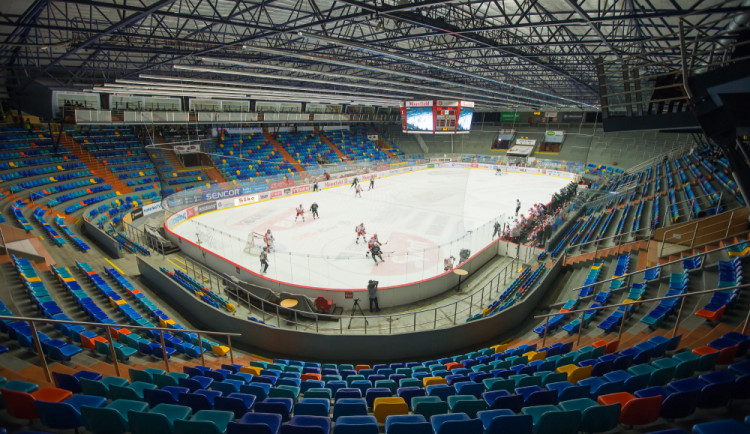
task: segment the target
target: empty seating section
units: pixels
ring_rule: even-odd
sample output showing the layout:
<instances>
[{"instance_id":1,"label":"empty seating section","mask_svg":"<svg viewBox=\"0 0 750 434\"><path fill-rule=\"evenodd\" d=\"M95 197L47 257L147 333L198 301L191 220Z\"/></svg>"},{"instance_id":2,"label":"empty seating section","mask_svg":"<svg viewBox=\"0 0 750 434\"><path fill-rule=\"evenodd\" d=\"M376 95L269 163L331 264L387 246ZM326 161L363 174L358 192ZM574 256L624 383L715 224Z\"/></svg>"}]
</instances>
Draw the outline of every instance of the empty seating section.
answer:
<instances>
[{"instance_id":1,"label":"empty seating section","mask_svg":"<svg viewBox=\"0 0 750 434\"><path fill-rule=\"evenodd\" d=\"M736 302L740 295L740 290L732 287L743 284L743 270L742 265L738 257L733 257L730 261L718 261L718 281L717 288L728 288L727 290L713 293L709 302L694 314L709 321L719 321L725 313L731 309L732 305Z\"/></svg>"},{"instance_id":2,"label":"empty seating section","mask_svg":"<svg viewBox=\"0 0 750 434\"><path fill-rule=\"evenodd\" d=\"M299 132L295 133L289 132L280 132L275 135L276 140L282 144L292 157L306 169L319 167L319 163L336 164L341 162L339 156L325 143L321 139L318 135L313 132Z\"/></svg>"},{"instance_id":3,"label":"empty seating section","mask_svg":"<svg viewBox=\"0 0 750 434\"><path fill-rule=\"evenodd\" d=\"M47 223L45 217L46 210L40 207L37 207L33 214L34 219L39 223L55 245L60 246L66 244L66 240L55 230L51 224Z\"/></svg>"},{"instance_id":4,"label":"empty seating section","mask_svg":"<svg viewBox=\"0 0 750 434\"><path fill-rule=\"evenodd\" d=\"M161 201L161 196L156 192L150 191L143 193L139 193L118 198L106 203L91 208L83 215L87 220L95 223L99 228L104 229L107 222L109 221L116 225L120 223L123 215L146 204Z\"/></svg>"},{"instance_id":5,"label":"empty seating section","mask_svg":"<svg viewBox=\"0 0 750 434\"><path fill-rule=\"evenodd\" d=\"M375 144L367 138L367 134L355 133L343 129L341 130L333 130L324 132L325 135L333 144L339 148L342 153L348 157L349 161L366 161L383 162L389 159L386 153Z\"/></svg>"},{"instance_id":6,"label":"empty seating section","mask_svg":"<svg viewBox=\"0 0 750 434\"><path fill-rule=\"evenodd\" d=\"M135 191L140 191L158 188L160 181L154 165L151 161L139 137L135 136L130 127L100 127L86 132L71 132L71 136L90 154L105 166L114 175Z\"/></svg>"},{"instance_id":7,"label":"empty seating section","mask_svg":"<svg viewBox=\"0 0 750 434\"><path fill-rule=\"evenodd\" d=\"M286 176L292 176L294 171L290 163L284 160L283 156L275 151L273 145L267 141L261 132L233 134L227 133L221 136L217 145L211 156L216 166L227 179L250 180L261 177Z\"/></svg>"},{"instance_id":8,"label":"empty seating section","mask_svg":"<svg viewBox=\"0 0 750 434\"><path fill-rule=\"evenodd\" d=\"M3 173L0 177L3 181L10 181L21 178L30 180L12 185L10 189L12 193L20 193L27 189L32 189L40 186L72 179L91 176L91 172L87 170L80 170L88 167L83 163L70 163L55 166L51 166L25 171L19 171L7 173ZM51 176L43 176L45 175L53 175Z\"/></svg>"},{"instance_id":9,"label":"empty seating section","mask_svg":"<svg viewBox=\"0 0 750 434\"><path fill-rule=\"evenodd\" d=\"M494 301L479 313L467 318L467 322L493 315L504 310L513 305L524 297L547 273L548 269L544 264L540 264L534 269L530 267L525 268L522 272L504 292Z\"/></svg>"},{"instance_id":10,"label":"empty seating section","mask_svg":"<svg viewBox=\"0 0 750 434\"><path fill-rule=\"evenodd\" d=\"M77 248L83 252L90 250L90 246L79 237L69 228L65 222L64 218L61 216L55 216L54 219L57 225L62 231L65 234L69 237L71 241Z\"/></svg>"},{"instance_id":11,"label":"empty seating section","mask_svg":"<svg viewBox=\"0 0 750 434\"><path fill-rule=\"evenodd\" d=\"M235 311L235 306L222 298L221 296L200 284L184 272L177 269L171 272L161 266L161 271L180 284L181 286L206 303L214 307L231 312Z\"/></svg>"},{"instance_id":12,"label":"empty seating section","mask_svg":"<svg viewBox=\"0 0 750 434\"><path fill-rule=\"evenodd\" d=\"M0 178L4 181L19 179L28 176L35 176L47 173L52 173L60 169L56 168L45 167L53 164L61 166L66 166L78 158L71 154L70 150L62 146L56 146L56 142L47 131L39 130L28 131L23 129L13 128L2 128L0 132L0 168L3 172ZM25 170L15 170L21 168Z\"/></svg>"},{"instance_id":13,"label":"empty seating section","mask_svg":"<svg viewBox=\"0 0 750 434\"><path fill-rule=\"evenodd\" d=\"M556 343L544 348L526 344L513 347L503 344L436 360L367 365L320 363L286 359L258 360L246 364L223 364L219 367L185 364L180 372L169 372L156 368L128 368L129 380L86 371L69 374L55 374L55 388L40 389L36 384L17 380L5 383L1 389L7 412L16 418L37 419L44 428L85 428L92 433L212 432L243 433L247 432L282 433L302 432L329 433L498 433L504 432L551 433L601 432L648 425L660 419L666 423L725 406L732 399L746 399L750 365L747 360L725 360L717 366L718 358L699 355L708 350L684 348L678 350L681 337L667 338L658 335L618 351L616 342L601 341L572 351L572 343ZM748 337L732 331L711 344L732 349L736 355L749 344ZM727 432L739 432L741 426L722 421ZM0 312L9 313L1 304Z\"/></svg>"},{"instance_id":14,"label":"empty seating section","mask_svg":"<svg viewBox=\"0 0 750 434\"><path fill-rule=\"evenodd\" d=\"M120 248L130 253L139 253L150 257L150 250L137 242L131 239L123 233L118 231L112 223L108 223L106 226L106 233L110 236L117 241Z\"/></svg>"}]
</instances>

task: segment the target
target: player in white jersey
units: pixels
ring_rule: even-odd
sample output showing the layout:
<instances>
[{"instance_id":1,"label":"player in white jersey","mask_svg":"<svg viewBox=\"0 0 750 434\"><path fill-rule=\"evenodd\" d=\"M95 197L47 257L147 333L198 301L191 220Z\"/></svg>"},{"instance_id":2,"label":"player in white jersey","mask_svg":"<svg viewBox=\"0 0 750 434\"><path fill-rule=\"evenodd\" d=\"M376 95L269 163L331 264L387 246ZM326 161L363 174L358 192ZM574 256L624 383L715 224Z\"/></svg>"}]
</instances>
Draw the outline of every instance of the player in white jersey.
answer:
<instances>
[{"instance_id":1,"label":"player in white jersey","mask_svg":"<svg viewBox=\"0 0 750 434\"><path fill-rule=\"evenodd\" d=\"M305 220L304 215L304 211L305 211L302 204L301 203L297 209L296 207L296 211L295 222L297 221L297 218L301 216L303 220L303 223Z\"/></svg>"},{"instance_id":2,"label":"player in white jersey","mask_svg":"<svg viewBox=\"0 0 750 434\"><path fill-rule=\"evenodd\" d=\"M274 237L272 234L270 229L269 228L264 236L264 240L267 246L268 253L274 250Z\"/></svg>"},{"instance_id":3,"label":"player in white jersey","mask_svg":"<svg viewBox=\"0 0 750 434\"><path fill-rule=\"evenodd\" d=\"M363 242L367 242L366 236L366 232L365 227L363 223L360 223L359 225L355 227L355 232L357 236L354 244L358 244L359 237L361 236L363 240Z\"/></svg>"},{"instance_id":4,"label":"player in white jersey","mask_svg":"<svg viewBox=\"0 0 750 434\"><path fill-rule=\"evenodd\" d=\"M362 197L361 195L362 189L360 185L358 183L355 188L355 197Z\"/></svg>"},{"instance_id":5,"label":"player in white jersey","mask_svg":"<svg viewBox=\"0 0 750 434\"><path fill-rule=\"evenodd\" d=\"M375 176L376 175L372 174L369 179L370 182L369 183L368 191L374 188L375 182Z\"/></svg>"}]
</instances>

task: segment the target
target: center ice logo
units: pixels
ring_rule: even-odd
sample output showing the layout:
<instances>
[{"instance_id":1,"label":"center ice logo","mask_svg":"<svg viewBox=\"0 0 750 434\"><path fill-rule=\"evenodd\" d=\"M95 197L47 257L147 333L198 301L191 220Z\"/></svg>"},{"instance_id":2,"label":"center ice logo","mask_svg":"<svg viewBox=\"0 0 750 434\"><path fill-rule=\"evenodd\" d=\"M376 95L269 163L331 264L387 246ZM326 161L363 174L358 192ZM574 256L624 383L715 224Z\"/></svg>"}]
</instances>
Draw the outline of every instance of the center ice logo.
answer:
<instances>
[{"instance_id":1,"label":"center ice logo","mask_svg":"<svg viewBox=\"0 0 750 434\"><path fill-rule=\"evenodd\" d=\"M385 262L381 263L377 266L372 263L372 275L384 276L389 275L416 275L414 280L438 274L443 271L437 269L440 261L439 246L433 241L422 237L409 234L393 232L387 240L380 240L383 244L381 248Z\"/></svg>"}]
</instances>

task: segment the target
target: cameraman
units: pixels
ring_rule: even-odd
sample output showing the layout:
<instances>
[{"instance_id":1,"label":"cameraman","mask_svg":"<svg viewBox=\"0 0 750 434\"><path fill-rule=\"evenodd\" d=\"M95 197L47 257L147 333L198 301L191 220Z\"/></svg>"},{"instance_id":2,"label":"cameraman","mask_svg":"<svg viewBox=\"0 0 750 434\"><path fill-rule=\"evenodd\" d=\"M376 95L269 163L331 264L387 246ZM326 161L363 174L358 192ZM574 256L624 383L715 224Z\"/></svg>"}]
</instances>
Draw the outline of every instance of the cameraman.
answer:
<instances>
[{"instance_id":1,"label":"cameraman","mask_svg":"<svg viewBox=\"0 0 750 434\"><path fill-rule=\"evenodd\" d=\"M369 311L373 313L373 303L375 306L375 311L379 313L380 309L378 303L377 293L378 289L378 281L370 280L367 287L369 299Z\"/></svg>"}]
</instances>

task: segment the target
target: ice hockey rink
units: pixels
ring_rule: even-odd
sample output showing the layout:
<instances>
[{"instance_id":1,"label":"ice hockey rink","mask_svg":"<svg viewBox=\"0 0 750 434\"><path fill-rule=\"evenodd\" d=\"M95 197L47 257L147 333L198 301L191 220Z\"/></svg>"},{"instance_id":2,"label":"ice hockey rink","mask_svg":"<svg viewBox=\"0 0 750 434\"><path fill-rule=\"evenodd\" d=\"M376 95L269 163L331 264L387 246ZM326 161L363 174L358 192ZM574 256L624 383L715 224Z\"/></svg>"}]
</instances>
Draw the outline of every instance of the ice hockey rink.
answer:
<instances>
[{"instance_id":1,"label":"ice hockey rink","mask_svg":"<svg viewBox=\"0 0 750 434\"><path fill-rule=\"evenodd\" d=\"M305 286L336 289L365 288L369 279L379 280L381 288L415 282L443 273L443 259L452 256L459 258L460 249L469 248L473 254L491 242L494 222L504 223L515 214L516 198L521 201L521 213L525 213L534 203L547 203L554 192L568 184L571 180L553 176L513 173L498 176L492 169L441 168L420 170L376 179L374 188L370 190L368 180L361 180L362 197L355 197L355 189L347 185L223 209L203 214L181 222L171 230L224 258L255 272L260 272L259 248L248 248L248 233L263 234L270 228L275 238L275 251L269 255L270 266L264 277ZM376 232L382 245L384 261L377 264L368 256L366 243L355 243L355 226L364 222L368 239ZM313 201L319 205L319 219L314 219L309 209ZM302 203L306 219L295 219L295 209Z\"/></svg>"}]
</instances>

